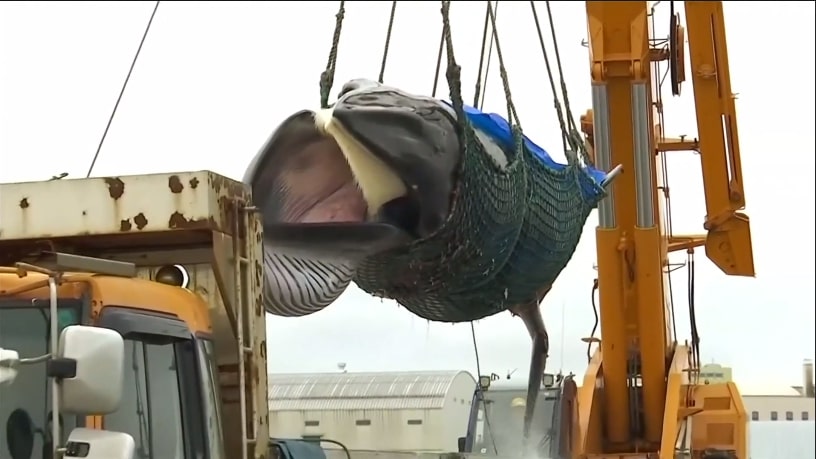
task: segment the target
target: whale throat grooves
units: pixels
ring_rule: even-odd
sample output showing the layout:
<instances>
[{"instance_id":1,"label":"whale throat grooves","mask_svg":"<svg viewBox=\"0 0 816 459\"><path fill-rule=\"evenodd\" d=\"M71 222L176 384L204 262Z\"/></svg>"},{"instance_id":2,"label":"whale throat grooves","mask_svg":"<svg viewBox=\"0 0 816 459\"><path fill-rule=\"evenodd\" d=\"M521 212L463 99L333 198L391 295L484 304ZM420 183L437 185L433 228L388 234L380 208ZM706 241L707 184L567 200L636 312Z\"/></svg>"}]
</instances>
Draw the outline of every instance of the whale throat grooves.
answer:
<instances>
[{"instance_id":1,"label":"whale throat grooves","mask_svg":"<svg viewBox=\"0 0 816 459\"><path fill-rule=\"evenodd\" d=\"M254 201L262 215L264 227L264 305L267 312L278 316L293 317L308 315L320 311L335 301L347 288L355 273L355 260L353 256L319 248L332 234L310 242L307 235L297 244L282 243L274 237L274 229L287 228L295 232L309 224L361 224L372 220L390 203L405 195L405 185L381 160L366 151L331 116L331 109L320 112L299 112L282 123L256 156L243 181L252 187Z\"/></svg>"}]
</instances>

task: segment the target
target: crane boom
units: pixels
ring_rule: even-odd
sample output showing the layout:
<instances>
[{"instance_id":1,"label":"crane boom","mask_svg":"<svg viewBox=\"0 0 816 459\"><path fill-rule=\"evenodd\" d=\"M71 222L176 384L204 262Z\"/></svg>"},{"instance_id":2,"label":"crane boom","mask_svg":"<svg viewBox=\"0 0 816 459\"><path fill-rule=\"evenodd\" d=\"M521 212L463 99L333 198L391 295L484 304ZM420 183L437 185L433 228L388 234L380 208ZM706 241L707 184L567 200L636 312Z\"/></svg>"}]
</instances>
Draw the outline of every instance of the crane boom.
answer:
<instances>
[{"instance_id":1,"label":"crane boom","mask_svg":"<svg viewBox=\"0 0 816 459\"><path fill-rule=\"evenodd\" d=\"M707 255L726 275L754 275L749 218L738 211L745 207L734 104L729 76L722 6L720 1L685 2L692 79L694 87L699 140L665 139L655 91L661 91L653 78L653 61L672 60L673 70L683 73L683 28L672 22L680 36L663 49L653 48L649 19L651 9L647 1L586 1L590 56L593 108L582 124L592 128L587 134L599 169L606 170L619 163L624 170L607 198L599 205L599 224L596 230L600 326L602 334L599 348L591 359L578 399L578 451L584 455L609 455L659 453L659 457L673 458L680 424L690 415L709 409L708 397L703 408L698 402L705 396L727 401L717 406L732 416L735 444L745 440L738 425L745 418L741 400L733 384L695 389L697 362L687 346L678 346L671 329L670 296L668 289L668 252L705 246ZM661 204L668 191L656 166L658 155L680 151L694 151L700 154L706 203L705 236L675 236L663 225L670 217ZM710 445L711 437L699 441Z\"/></svg>"}]
</instances>

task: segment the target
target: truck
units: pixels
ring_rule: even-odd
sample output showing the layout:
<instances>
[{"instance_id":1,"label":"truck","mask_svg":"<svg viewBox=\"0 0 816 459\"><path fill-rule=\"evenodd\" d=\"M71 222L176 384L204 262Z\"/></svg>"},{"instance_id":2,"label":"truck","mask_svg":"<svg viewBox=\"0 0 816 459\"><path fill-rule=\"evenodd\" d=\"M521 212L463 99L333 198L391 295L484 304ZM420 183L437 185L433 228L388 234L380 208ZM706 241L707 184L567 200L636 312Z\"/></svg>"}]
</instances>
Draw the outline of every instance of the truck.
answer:
<instances>
[{"instance_id":1,"label":"truck","mask_svg":"<svg viewBox=\"0 0 816 459\"><path fill-rule=\"evenodd\" d=\"M19 365L20 359L5 358L4 368L16 371L16 380L0 387L0 418L8 427L0 430L0 444L6 449L23 442L19 453L0 451L0 457L34 457L24 451L52 449L44 458L60 452L64 457L148 458L267 458L269 452L265 313L261 305L261 224L252 206L249 191L241 183L207 171L49 181L0 185L0 266L9 266L0 273L0 348L27 358L41 356L59 340L69 357L73 348L122 348L102 357L90 355L76 361L76 376L48 378L51 365ZM86 405L93 382L104 382L111 402L121 398L119 405ZM88 432L115 431L132 438L132 448L120 441L120 452L110 452L107 438L88 436ZM64 395L62 408L45 383L49 378L70 395L69 387L83 387L73 402ZM87 456L72 456L71 444L87 444ZM96 329L110 330L122 338L120 345L108 334L94 340ZM11 428L11 420L22 418L22 411L29 420L27 428ZM113 389L122 380L119 395Z\"/></svg>"}]
</instances>

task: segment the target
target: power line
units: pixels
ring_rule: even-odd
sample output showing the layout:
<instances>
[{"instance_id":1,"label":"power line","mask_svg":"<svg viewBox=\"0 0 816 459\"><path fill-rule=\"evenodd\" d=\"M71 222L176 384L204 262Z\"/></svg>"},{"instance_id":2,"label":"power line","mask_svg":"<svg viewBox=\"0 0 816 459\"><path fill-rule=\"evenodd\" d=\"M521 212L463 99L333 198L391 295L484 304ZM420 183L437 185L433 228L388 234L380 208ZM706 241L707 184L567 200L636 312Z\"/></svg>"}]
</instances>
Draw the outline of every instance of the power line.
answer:
<instances>
[{"instance_id":1,"label":"power line","mask_svg":"<svg viewBox=\"0 0 816 459\"><path fill-rule=\"evenodd\" d=\"M147 36L160 3L160 0L157 0L146 27L123 84L111 114L108 120L97 148L90 165L87 173L86 178L90 177L97 160L106 137L121 100L141 51L144 43Z\"/></svg>"}]
</instances>

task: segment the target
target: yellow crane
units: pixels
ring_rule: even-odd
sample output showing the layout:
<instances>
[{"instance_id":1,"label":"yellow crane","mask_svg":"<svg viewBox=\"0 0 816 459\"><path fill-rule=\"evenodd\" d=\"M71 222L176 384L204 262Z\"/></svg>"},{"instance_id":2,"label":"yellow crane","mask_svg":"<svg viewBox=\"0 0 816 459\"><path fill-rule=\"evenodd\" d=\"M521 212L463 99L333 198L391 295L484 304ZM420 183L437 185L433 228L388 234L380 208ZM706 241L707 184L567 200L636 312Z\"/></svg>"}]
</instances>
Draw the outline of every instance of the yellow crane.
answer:
<instances>
[{"instance_id":1,"label":"yellow crane","mask_svg":"<svg viewBox=\"0 0 816 459\"><path fill-rule=\"evenodd\" d=\"M577 413L574 417L573 458L673 458L685 440L690 440L691 458L747 458L747 420L740 394L733 383L703 385L698 381L699 361L694 322L691 343L681 344L673 334L668 287L669 253L704 247L707 257L727 275L754 276L754 269L749 217L739 211L745 207L734 96L731 90L722 1L684 2L686 28L680 25L679 16L672 12L670 39L661 45L652 35L648 1L587 1L586 6L591 69L593 109L581 120L599 169L606 170L619 163L624 167L610 194L599 206L599 224L596 230L600 327L603 337L599 342L577 395ZM684 236L671 234L666 223L671 217L662 200L670 194L660 164L665 156L694 151L699 154L705 192L707 234ZM671 139L664 136L660 78L655 65L667 61L673 93L677 96L685 75L684 60L686 35L696 110L698 138Z\"/></svg>"}]
</instances>

